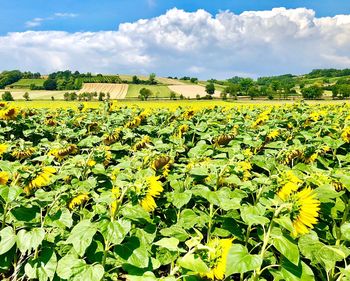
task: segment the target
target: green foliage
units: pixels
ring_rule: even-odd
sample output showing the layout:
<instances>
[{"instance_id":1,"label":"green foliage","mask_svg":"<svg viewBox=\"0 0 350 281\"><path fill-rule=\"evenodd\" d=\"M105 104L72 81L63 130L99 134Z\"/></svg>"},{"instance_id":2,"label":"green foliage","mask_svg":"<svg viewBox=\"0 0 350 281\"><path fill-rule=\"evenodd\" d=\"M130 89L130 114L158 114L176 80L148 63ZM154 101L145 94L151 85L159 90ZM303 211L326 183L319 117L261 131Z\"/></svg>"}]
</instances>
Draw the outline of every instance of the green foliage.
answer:
<instances>
[{"instance_id":1,"label":"green foliage","mask_svg":"<svg viewBox=\"0 0 350 281\"><path fill-rule=\"evenodd\" d=\"M143 100L147 100L150 96L154 95L153 94L151 90L146 88L142 88L139 93L139 99L145 101Z\"/></svg>"},{"instance_id":2,"label":"green foliage","mask_svg":"<svg viewBox=\"0 0 350 281\"><path fill-rule=\"evenodd\" d=\"M12 92L6 91L2 94L2 100L5 101L13 101L14 99L11 93Z\"/></svg>"},{"instance_id":3,"label":"green foliage","mask_svg":"<svg viewBox=\"0 0 350 281\"><path fill-rule=\"evenodd\" d=\"M258 105L207 108L203 104L201 109L181 108L145 110L139 107L111 106L106 102L102 108L94 109L63 110L26 109L13 118L2 118L13 102L0 108L2 133L0 166L0 279L35 280L128 280L172 281L179 280L203 280L211 274L219 280L347 280L350 250L349 200L350 196L349 157L350 149L348 136L350 108L345 105L318 105L296 104L285 107ZM291 180L287 172L292 172L300 181L297 186L298 191L311 188L320 204L316 222L307 227L307 233L295 235L295 220L301 211L291 195L290 200L283 200L279 192ZM52 167L55 173L42 175L43 167ZM151 201L151 210L143 203L145 198ZM19 151L28 151L23 157L17 156ZM44 180L44 185L33 186ZM226 248L222 250L224 240Z\"/></svg>"},{"instance_id":4,"label":"green foliage","mask_svg":"<svg viewBox=\"0 0 350 281\"><path fill-rule=\"evenodd\" d=\"M208 95L212 96L215 92L215 87L213 83L210 83L206 85L206 89L205 89Z\"/></svg>"},{"instance_id":5,"label":"green foliage","mask_svg":"<svg viewBox=\"0 0 350 281\"><path fill-rule=\"evenodd\" d=\"M308 99L318 99L322 97L323 93L323 89L321 87L317 86L310 86L302 89L302 94L303 98Z\"/></svg>"}]
</instances>

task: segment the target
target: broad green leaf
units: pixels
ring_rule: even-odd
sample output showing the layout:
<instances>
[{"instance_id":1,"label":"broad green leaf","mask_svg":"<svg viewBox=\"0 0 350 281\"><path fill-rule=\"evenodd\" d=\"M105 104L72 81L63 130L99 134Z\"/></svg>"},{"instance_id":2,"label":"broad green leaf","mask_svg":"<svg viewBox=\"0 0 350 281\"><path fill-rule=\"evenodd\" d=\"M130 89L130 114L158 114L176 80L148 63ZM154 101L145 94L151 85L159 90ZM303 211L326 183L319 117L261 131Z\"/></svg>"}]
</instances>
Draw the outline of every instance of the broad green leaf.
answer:
<instances>
[{"instance_id":1,"label":"broad green leaf","mask_svg":"<svg viewBox=\"0 0 350 281\"><path fill-rule=\"evenodd\" d=\"M300 264L299 263L299 250L297 245L292 241L283 235L282 231L278 228L274 228L271 234L272 242L273 246L283 255L291 262L296 265Z\"/></svg>"},{"instance_id":2,"label":"broad green leaf","mask_svg":"<svg viewBox=\"0 0 350 281\"><path fill-rule=\"evenodd\" d=\"M175 207L179 209L181 208L189 202L192 196L192 192L188 190L186 190L183 192L169 193L173 195L172 196L170 201Z\"/></svg>"},{"instance_id":3,"label":"broad green leaf","mask_svg":"<svg viewBox=\"0 0 350 281\"><path fill-rule=\"evenodd\" d=\"M193 254L188 254L181 258L178 262L180 266L189 270L197 274L203 274L208 273L210 269L208 267L200 257L196 256Z\"/></svg>"},{"instance_id":4,"label":"broad green leaf","mask_svg":"<svg viewBox=\"0 0 350 281\"><path fill-rule=\"evenodd\" d=\"M85 251L87 247L91 244L93 236L94 236L97 230L96 226L88 220L82 220L73 228L66 242L66 243L71 244L73 244L73 246L76 251L79 255L79 256L83 256Z\"/></svg>"},{"instance_id":5,"label":"broad green leaf","mask_svg":"<svg viewBox=\"0 0 350 281\"><path fill-rule=\"evenodd\" d=\"M233 274L238 273L243 273L254 270L260 267L262 263L262 258L258 255L253 255L249 254L247 248L239 244L234 244L230 249L228 253L226 267L226 275L227 277Z\"/></svg>"},{"instance_id":6,"label":"broad green leaf","mask_svg":"<svg viewBox=\"0 0 350 281\"><path fill-rule=\"evenodd\" d=\"M156 245L167 249L171 251L176 251L180 250L178 248L179 240L175 238L162 238L162 239L154 243L154 245Z\"/></svg>"},{"instance_id":7,"label":"broad green leaf","mask_svg":"<svg viewBox=\"0 0 350 281\"><path fill-rule=\"evenodd\" d=\"M126 235L127 235L131 228L131 224L130 222L125 220L113 221L112 221L105 220L100 223L99 224L99 230L103 236L105 240L110 242L111 243L116 244L120 244L124 239Z\"/></svg>"},{"instance_id":8,"label":"broad green leaf","mask_svg":"<svg viewBox=\"0 0 350 281\"><path fill-rule=\"evenodd\" d=\"M342 238L348 241L350 241L350 223L348 222L346 223L345 223L341 226L341 230Z\"/></svg>"},{"instance_id":9,"label":"broad green leaf","mask_svg":"<svg viewBox=\"0 0 350 281\"><path fill-rule=\"evenodd\" d=\"M41 251L40 255L37 259L33 259L26 263L25 268L25 272L28 277L32 279L39 279L39 281L53 280L56 271L57 263L57 258L55 253L52 249L46 248L45 249Z\"/></svg>"},{"instance_id":10,"label":"broad green leaf","mask_svg":"<svg viewBox=\"0 0 350 281\"><path fill-rule=\"evenodd\" d=\"M182 242L186 240L189 236L185 229L178 225L172 225L172 226L168 228L164 228L160 230L160 232L163 236L174 237L178 239L178 240Z\"/></svg>"},{"instance_id":11,"label":"broad green leaf","mask_svg":"<svg viewBox=\"0 0 350 281\"><path fill-rule=\"evenodd\" d=\"M242 207L241 212L241 216L245 223L249 225L263 225L269 223L270 220L264 216L263 215L264 211L263 213L262 209L256 206L248 206L246 205Z\"/></svg>"},{"instance_id":12,"label":"broad green leaf","mask_svg":"<svg viewBox=\"0 0 350 281\"><path fill-rule=\"evenodd\" d=\"M33 230L27 231L23 229L20 230L17 235L17 245L19 249L22 253L24 253L29 250L34 250L38 248L41 244L45 236L45 230L41 228L34 228Z\"/></svg>"},{"instance_id":13,"label":"broad green leaf","mask_svg":"<svg viewBox=\"0 0 350 281\"><path fill-rule=\"evenodd\" d=\"M81 268L74 268L75 272L71 278L70 280L73 281L80 281L85 280L94 281L98 281L102 280L104 274L104 270L103 266L99 264L90 265L84 264L86 265L81 266Z\"/></svg>"},{"instance_id":14,"label":"broad green leaf","mask_svg":"<svg viewBox=\"0 0 350 281\"><path fill-rule=\"evenodd\" d=\"M128 239L127 242L122 244L115 247L115 253L122 258L125 262L138 268L144 268L148 267L149 261L149 256L148 251L146 245L141 244L140 240L137 237L133 236Z\"/></svg>"},{"instance_id":15,"label":"broad green leaf","mask_svg":"<svg viewBox=\"0 0 350 281\"><path fill-rule=\"evenodd\" d=\"M13 230L12 227L8 226L0 231L0 255L1 255L7 252L15 245L16 241L16 235Z\"/></svg>"}]
</instances>

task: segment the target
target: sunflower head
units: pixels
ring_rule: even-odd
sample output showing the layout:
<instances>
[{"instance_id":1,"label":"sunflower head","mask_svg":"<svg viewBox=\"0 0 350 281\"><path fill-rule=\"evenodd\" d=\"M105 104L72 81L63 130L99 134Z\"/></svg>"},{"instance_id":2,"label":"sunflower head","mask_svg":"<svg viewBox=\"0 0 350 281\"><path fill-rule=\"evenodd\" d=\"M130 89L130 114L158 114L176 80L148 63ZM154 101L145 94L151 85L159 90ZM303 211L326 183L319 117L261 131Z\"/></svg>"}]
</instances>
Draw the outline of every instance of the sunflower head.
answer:
<instances>
[{"instance_id":1,"label":"sunflower head","mask_svg":"<svg viewBox=\"0 0 350 281\"><path fill-rule=\"evenodd\" d=\"M48 154L54 156L57 160L62 161L62 160L70 155L73 155L77 153L78 151L78 147L74 144L69 144L65 146L64 147L51 149Z\"/></svg>"},{"instance_id":2,"label":"sunflower head","mask_svg":"<svg viewBox=\"0 0 350 281\"><path fill-rule=\"evenodd\" d=\"M6 185L9 179L9 173L5 172L6 171L1 171L0 174L0 185Z\"/></svg>"},{"instance_id":3,"label":"sunflower head","mask_svg":"<svg viewBox=\"0 0 350 281\"><path fill-rule=\"evenodd\" d=\"M17 108L16 108L12 106L8 107L0 111L0 118L4 120L12 120L16 118L18 114L18 112Z\"/></svg>"},{"instance_id":4,"label":"sunflower head","mask_svg":"<svg viewBox=\"0 0 350 281\"><path fill-rule=\"evenodd\" d=\"M51 182L53 176L56 172L56 168L48 166L46 167L41 167L33 172L30 177L25 188L24 189L27 194L29 194L31 190L38 188L41 188L49 185Z\"/></svg>"},{"instance_id":5,"label":"sunflower head","mask_svg":"<svg viewBox=\"0 0 350 281\"><path fill-rule=\"evenodd\" d=\"M208 242L207 247L207 251L202 252L202 257L207 264L210 270L207 274L202 274L202 276L212 280L221 280L225 279L226 265L228 253L232 245L233 238L225 239L214 238Z\"/></svg>"},{"instance_id":6,"label":"sunflower head","mask_svg":"<svg viewBox=\"0 0 350 281\"><path fill-rule=\"evenodd\" d=\"M6 150L7 151L9 146L6 144L0 144L0 158L5 152L6 154Z\"/></svg>"},{"instance_id":7,"label":"sunflower head","mask_svg":"<svg viewBox=\"0 0 350 281\"><path fill-rule=\"evenodd\" d=\"M159 177L153 176L149 176L151 177L146 178L146 185L144 191L143 197L140 202L142 208L149 212L153 211L157 206L154 198L158 197L161 193L163 190L162 184L159 180Z\"/></svg>"},{"instance_id":8,"label":"sunflower head","mask_svg":"<svg viewBox=\"0 0 350 281\"><path fill-rule=\"evenodd\" d=\"M343 131L341 135L341 139L342 138L344 142L349 143L350 143L350 127L346 127Z\"/></svg>"},{"instance_id":9,"label":"sunflower head","mask_svg":"<svg viewBox=\"0 0 350 281\"><path fill-rule=\"evenodd\" d=\"M71 200L68 205L68 208L72 210L73 209L77 207L78 206L80 206L89 200L89 195L86 193L82 194L81 194L71 199Z\"/></svg>"},{"instance_id":10,"label":"sunflower head","mask_svg":"<svg viewBox=\"0 0 350 281\"><path fill-rule=\"evenodd\" d=\"M317 222L320 209L320 201L316 198L316 194L314 192L311 188L304 188L304 189L294 194L291 198L294 204L293 206L293 210L292 214L293 218L293 228L294 226L293 236L302 235L308 233L310 228L311 230Z\"/></svg>"},{"instance_id":11,"label":"sunflower head","mask_svg":"<svg viewBox=\"0 0 350 281\"><path fill-rule=\"evenodd\" d=\"M11 154L12 156L19 160L25 159L31 157L34 153L36 151L34 147L18 147L13 150Z\"/></svg>"}]
</instances>

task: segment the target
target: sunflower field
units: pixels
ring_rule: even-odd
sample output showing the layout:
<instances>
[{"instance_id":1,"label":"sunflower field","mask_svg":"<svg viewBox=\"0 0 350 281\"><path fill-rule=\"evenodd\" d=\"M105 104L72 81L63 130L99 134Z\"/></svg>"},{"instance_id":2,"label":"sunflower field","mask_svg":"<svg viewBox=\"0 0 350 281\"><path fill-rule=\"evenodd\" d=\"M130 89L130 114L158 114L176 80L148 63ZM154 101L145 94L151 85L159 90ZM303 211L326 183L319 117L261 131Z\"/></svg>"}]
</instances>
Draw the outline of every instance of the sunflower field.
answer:
<instances>
[{"instance_id":1,"label":"sunflower field","mask_svg":"<svg viewBox=\"0 0 350 281\"><path fill-rule=\"evenodd\" d=\"M111 106L107 103L99 108L57 109L18 109L12 104L0 103L0 280L90 280L172 281L221 280L350 280L350 224L349 220L350 174L350 106L345 104L331 105L310 105L299 103L282 106L254 105L153 108L144 109L136 106Z\"/></svg>"}]
</instances>

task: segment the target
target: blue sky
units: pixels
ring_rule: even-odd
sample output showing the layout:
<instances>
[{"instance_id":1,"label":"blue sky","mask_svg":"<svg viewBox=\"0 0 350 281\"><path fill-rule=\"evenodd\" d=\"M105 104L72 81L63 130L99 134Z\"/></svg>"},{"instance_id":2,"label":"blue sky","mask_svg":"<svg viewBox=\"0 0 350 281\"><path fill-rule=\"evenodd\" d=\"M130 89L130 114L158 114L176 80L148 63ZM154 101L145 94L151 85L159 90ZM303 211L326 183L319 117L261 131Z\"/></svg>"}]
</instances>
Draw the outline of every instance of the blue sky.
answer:
<instances>
[{"instance_id":1,"label":"blue sky","mask_svg":"<svg viewBox=\"0 0 350 281\"><path fill-rule=\"evenodd\" d=\"M221 10L229 10L237 14L247 10L269 10L275 7L283 7L290 8L305 7L315 10L317 17L329 16L333 16L337 14L350 14L350 0L295 0L291 1L271 0L185 0L178 1L172 0L168 1L162 0L57 0L1 0L0 34L5 34L9 32L19 32L27 30L62 30L70 32L83 31L116 30L119 24L125 22L133 22L142 18L151 18L163 14L169 9L175 7L189 11L194 11L198 9L204 9L214 15ZM33 26L29 22L39 18L40 23ZM55 16L58 12L67 16Z\"/></svg>"},{"instance_id":2,"label":"blue sky","mask_svg":"<svg viewBox=\"0 0 350 281\"><path fill-rule=\"evenodd\" d=\"M43 73L66 69L95 73L148 74L153 72L160 76L187 76L203 78L228 78L236 75L254 77L289 73L296 74L306 73L316 68L348 68L350 64L350 0L293 0L289 1L271 0L117 0L0 0L1 5L0 28L0 70L13 69L36 71Z\"/></svg>"}]
</instances>

